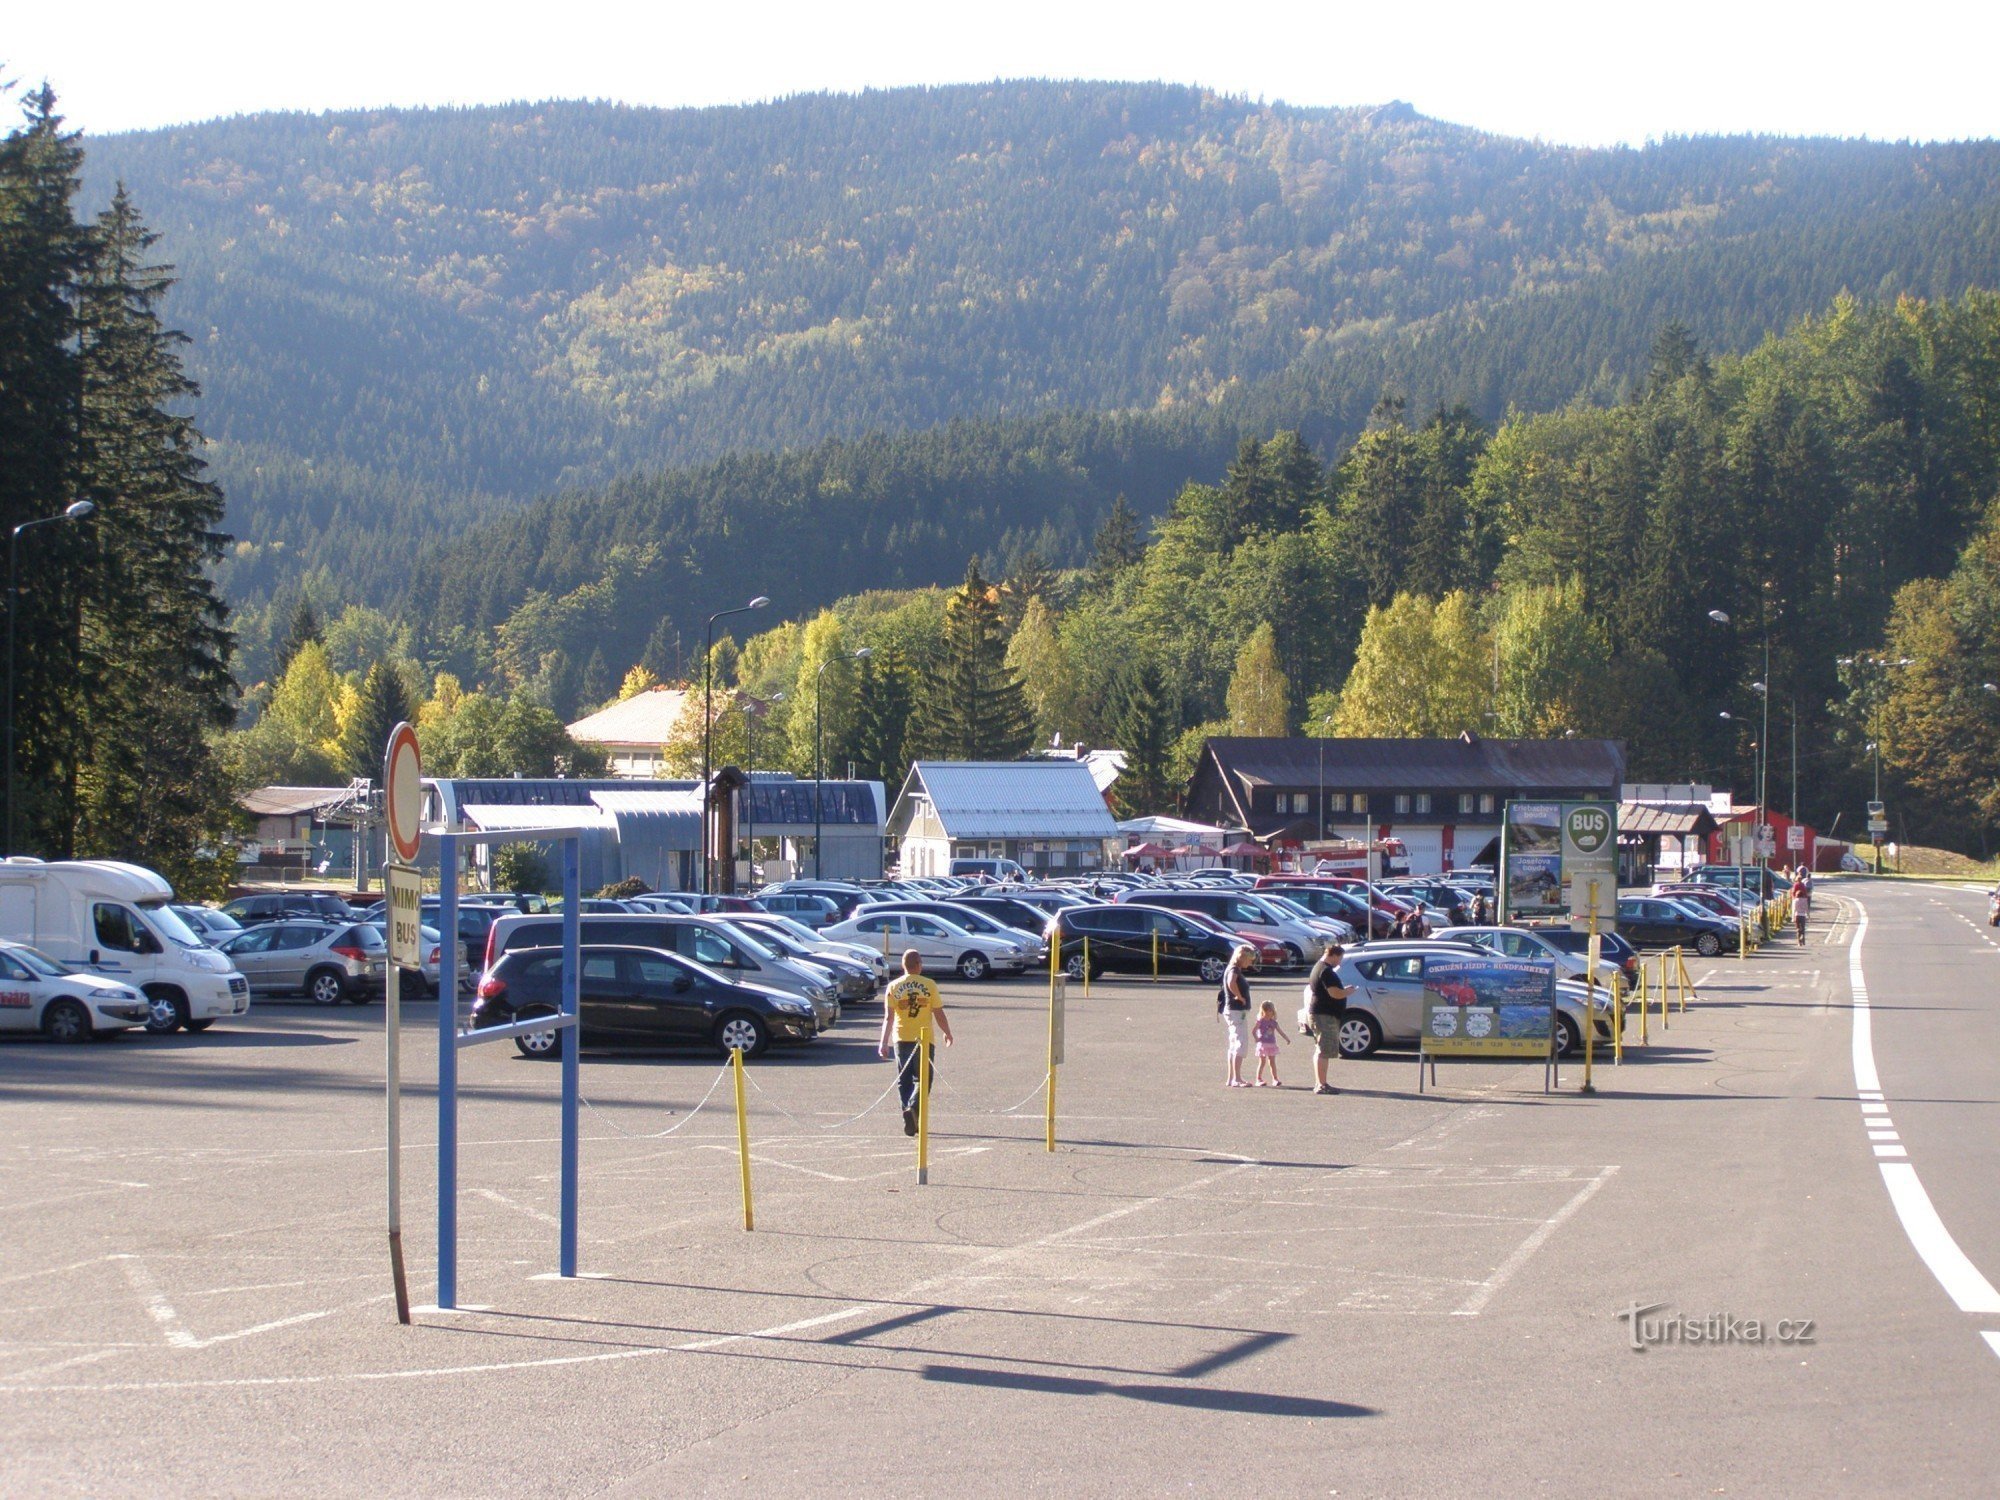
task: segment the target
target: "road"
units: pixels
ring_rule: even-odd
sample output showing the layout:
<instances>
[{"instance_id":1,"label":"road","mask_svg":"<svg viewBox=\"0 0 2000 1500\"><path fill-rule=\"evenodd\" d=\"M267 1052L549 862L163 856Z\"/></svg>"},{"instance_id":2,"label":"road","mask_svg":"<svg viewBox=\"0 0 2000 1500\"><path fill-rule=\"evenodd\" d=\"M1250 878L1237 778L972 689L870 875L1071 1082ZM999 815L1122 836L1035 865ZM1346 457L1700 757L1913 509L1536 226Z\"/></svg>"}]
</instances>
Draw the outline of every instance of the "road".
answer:
<instances>
[{"instance_id":1,"label":"road","mask_svg":"<svg viewBox=\"0 0 2000 1500\"><path fill-rule=\"evenodd\" d=\"M752 1065L756 1232L743 1232L732 1116L712 1058L586 1059L581 1281L555 1280L555 1070L493 1045L464 1052L461 1311L394 1323L382 1244L381 1012L261 1005L243 1030L65 1048L0 1045L0 1408L8 1420L0 1483L7 1494L315 1493L961 1495L1988 1494L1999 1466L2000 1312L1960 1309L2000 1267L1995 1161L2000 1069L1990 1029L2000 952L1971 891L1858 879L1828 885L1812 943L1692 964L1698 999L1580 1097L1574 1069L1545 1097L1538 1067L1449 1064L1426 1095L1407 1054L1336 1065L1342 1095L1314 1098L1302 1047L1283 1056L1289 1089L1225 1091L1213 1005L1197 984L1101 983L1071 1007L1058 1153L1043 1150L1038 1079L1044 1003L1032 981L946 986L961 1044L943 1055L931 1184L918 1187L864 1013L807 1052ZM422 1007L406 1035L409 1244L418 1300L433 1300L434 1042ZM1850 960L1858 949L1879 1101L1861 1098ZM1296 981L1261 980L1289 1026Z\"/></svg>"}]
</instances>

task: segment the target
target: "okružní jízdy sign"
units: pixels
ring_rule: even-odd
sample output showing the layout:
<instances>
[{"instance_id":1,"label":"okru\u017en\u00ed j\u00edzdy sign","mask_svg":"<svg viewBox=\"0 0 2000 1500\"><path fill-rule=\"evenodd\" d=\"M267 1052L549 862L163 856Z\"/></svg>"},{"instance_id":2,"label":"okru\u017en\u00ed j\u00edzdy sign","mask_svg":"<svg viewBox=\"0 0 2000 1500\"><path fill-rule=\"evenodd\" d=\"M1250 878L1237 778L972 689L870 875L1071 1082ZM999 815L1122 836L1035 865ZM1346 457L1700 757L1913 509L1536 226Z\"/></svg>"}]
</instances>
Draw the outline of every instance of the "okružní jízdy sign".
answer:
<instances>
[{"instance_id":1,"label":"okru\u017en\u00ed j\u00edzdy sign","mask_svg":"<svg viewBox=\"0 0 2000 1500\"><path fill-rule=\"evenodd\" d=\"M1419 1050L1431 1056L1548 1057L1554 1035L1555 981L1553 965L1545 961L1469 955L1427 955L1423 961L1423 1015Z\"/></svg>"}]
</instances>

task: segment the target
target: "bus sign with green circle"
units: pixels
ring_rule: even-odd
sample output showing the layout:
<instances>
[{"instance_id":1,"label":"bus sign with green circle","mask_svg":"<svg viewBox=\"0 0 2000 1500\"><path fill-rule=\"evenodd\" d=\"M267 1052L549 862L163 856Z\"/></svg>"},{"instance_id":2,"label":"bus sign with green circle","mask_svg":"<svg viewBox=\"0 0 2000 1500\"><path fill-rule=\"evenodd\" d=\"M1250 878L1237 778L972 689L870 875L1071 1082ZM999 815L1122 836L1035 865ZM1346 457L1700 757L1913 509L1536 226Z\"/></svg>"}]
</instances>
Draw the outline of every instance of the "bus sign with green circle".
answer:
<instances>
[{"instance_id":1,"label":"bus sign with green circle","mask_svg":"<svg viewBox=\"0 0 2000 1500\"><path fill-rule=\"evenodd\" d=\"M1604 806L1582 805L1568 809L1565 831L1567 842L1581 854L1595 854L1605 846L1612 836L1613 818Z\"/></svg>"}]
</instances>

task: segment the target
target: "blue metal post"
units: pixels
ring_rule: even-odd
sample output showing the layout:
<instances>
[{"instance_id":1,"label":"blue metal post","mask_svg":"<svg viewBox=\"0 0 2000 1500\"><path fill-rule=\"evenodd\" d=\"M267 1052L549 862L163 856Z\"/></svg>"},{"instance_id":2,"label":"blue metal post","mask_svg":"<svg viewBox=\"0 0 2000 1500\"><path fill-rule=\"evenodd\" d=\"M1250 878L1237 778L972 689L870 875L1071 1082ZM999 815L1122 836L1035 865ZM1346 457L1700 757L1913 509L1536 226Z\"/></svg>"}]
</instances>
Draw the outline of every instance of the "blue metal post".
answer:
<instances>
[{"instance_id":1,"label":"blue metal post","mask_svg":"<svg viewBox=\"0 0 2000 1500\"><path fill-rule=\"evenodd\" d=\"M580 1080L580 839L574 835L564 839L562 944L563 948L562 1012L572 1023L561 1035L562 1101L560 1187L559 1274L567 1278L578 1275L579 1120Z\"/></svg>"},{"instance_id":2,"label":"blue metal post","mask_svg":"<svg viewBox=\"0 0 2000 1500\"><path fill-rule=\"evenodd\" d=\"M442 944L438 1013L438 1279L437 1304L440 1309L456 1308L457 1190L457 1003L461 939L458 932L459 839L454 833L437 834L440 864L440 924Z\"/></svg>"}]
</instances>

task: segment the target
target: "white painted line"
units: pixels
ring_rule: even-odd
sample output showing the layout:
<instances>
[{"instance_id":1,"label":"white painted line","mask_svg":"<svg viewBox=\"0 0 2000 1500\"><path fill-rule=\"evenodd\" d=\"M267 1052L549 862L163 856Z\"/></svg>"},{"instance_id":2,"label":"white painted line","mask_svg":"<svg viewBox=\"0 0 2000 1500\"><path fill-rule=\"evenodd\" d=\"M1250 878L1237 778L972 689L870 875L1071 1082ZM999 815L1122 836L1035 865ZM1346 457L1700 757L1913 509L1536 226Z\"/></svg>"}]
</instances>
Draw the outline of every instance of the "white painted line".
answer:
<instances>
[{"instance_id":1,"label":"white painted line","mask_svg":"<svg viewBox=\"0 0 2000 1500\"><path fill-rule=\"evenodd\" d=\"M1899 1139L1898 1133L1892 1130L1872 1131L1868 1132L1870 1141L1882 1141L1893 1142Z\"/></svg>"},{"instance_id":2,"label":"white painted line","mask_svg":"<svg viewBox=\"0 0 2000 1500\"><path fill-rule=\"evenodd\" d=\"M1884 1095L1878 1091L1857 1091L1857 1097L1864 1101L1883 1101Z\"/></svg>"},{"instance_id":3,"label":"white painted line","mask_svg":"<svg viewBox=\"0 0 2000 1500\"><path fill-rule=\"evenodd\" d=\"M1876 1158L1907 1158L1907 1150L1899 1145L1877 1145L1873 1148Z\"/></svg>"},{"instance_id":4,"label":"white painted line","mask_svg":"<svg viewBox=\"0 0 2000 1500\"><path fill-rule=\"evenodd\" d=\"M128 1254L117 1257L128 1281L169 1344L178 1347L198 1347L199 1340L183 1325L152 1273L137 1256Z\"/></svg>"},{"instance_id":5,"label":"white painted line","mask_svg":"<svg viewBox=\"0 0 2000 1500\"><path fill-rule=\"evenodd\" d=\"M865 1304L757 1331L723 1336L675 1345L676 1350L686 1352L706 1351L746 1340L780 1337L834 1323L846 1321L885 1309L882 1304Z\"/></svg>"},{"instance_id":6,"label":"white painted line","mask_svg":"<svg viewBox=\"0 0 2000 1500\"><path fill-rule=\"evenodd\" d=\"M514 1210L548 1226L560 1229L560 1222L556 1217L518 1202L492 1189L480 1187L472 1190L474 1194Z\"/></svg>"},{"instance_id":7,"label":"white painted line","mask_svg":"<svg viewBox=\"0 0 2000 1500\"><path fill-rule=\"evenodd\" d=\"M1884 1164L1880 1169L1905 1230L1925 1262L1961 1310L1973 1313L2000 1313L2000 1292L1981 1274L1947 1231L1917 1176L1914 1167L1907 1164Z\"/></svg>"},{"instance_id":8,"label":"white painted line","mask_svg":"<svg viewBox=\"0 0 2000 1500\"><path fill-rule=\"evenodd\" d=\"M1863 1115L1880 1115L1888 1113L1888 1107L1885 1102L1868 1102L1862 1104L1861 1108Z\"/></svg>"},{"instance_id":9,"label":"white painted line","mask_svg":"<svg viewBox=\"0 0 2000 1500\"><path fill-rule=\"evenodd\" d=\"M1488 1279L1477 1288L1464 1304L1454 1310L1454 1316L1477 1316L1505 1284L1529 1260L1566 1220L1573 1216L1619 1169L1614 1165L1606 1167L1527 1237Z\"/></svg>"},{"instance_id":10,"label":"white painted line","mask_svg":"<svg viewBox=\"0 0 2000 1500\"><path fill-rule=\"evenodd\" d=\"M2000 1332L1988 1331L1982 1335L1996 1354L2000 1356Z\"/></svg>"}]
</instances>

